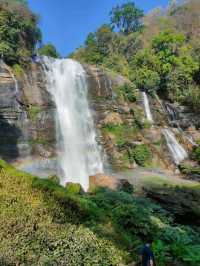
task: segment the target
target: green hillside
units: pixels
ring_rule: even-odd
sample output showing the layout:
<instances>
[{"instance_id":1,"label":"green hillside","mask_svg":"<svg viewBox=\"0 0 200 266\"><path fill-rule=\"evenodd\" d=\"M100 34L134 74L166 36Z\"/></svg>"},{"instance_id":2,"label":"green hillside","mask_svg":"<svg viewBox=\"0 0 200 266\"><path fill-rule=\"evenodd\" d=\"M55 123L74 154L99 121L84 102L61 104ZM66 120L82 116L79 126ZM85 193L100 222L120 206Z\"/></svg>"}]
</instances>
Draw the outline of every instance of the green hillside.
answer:
<instances>
[{"instance_id":1,"label":"green hillside","mask_svg":"<svg viewBox=\"0 0 200 266\"><path fill-rule=\"evenodd\" d=\"M189 227L175 224L172 216L159 206L154 204L145 198L137 197L129 193L122 191L115 192L105 189L101 189L95 192L86 194L74 194L77 189L70 188L66 189L49 180L43 180L18 171L1 160L0 183L0 197L1 201L0 210L0 265L92 265L119 265L138 260L138 253L142 242L150 238L154 240L153 246L159 265L172 265L172 261L178 261L183 265L196 265L200 264L199 249L200 235Z\"/></svg>"}]
</instances>

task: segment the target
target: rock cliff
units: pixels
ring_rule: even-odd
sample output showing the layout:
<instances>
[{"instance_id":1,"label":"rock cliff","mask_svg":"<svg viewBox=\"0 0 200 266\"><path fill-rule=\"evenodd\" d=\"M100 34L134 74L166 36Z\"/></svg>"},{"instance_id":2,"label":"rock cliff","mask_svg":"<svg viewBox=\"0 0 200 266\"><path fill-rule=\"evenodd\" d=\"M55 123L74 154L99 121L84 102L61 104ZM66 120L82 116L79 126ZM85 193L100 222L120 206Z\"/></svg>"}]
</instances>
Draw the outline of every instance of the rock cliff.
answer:
<instances>
[{"instance_id":1,"label":"rock cliff","mask_svg":"<svg viewBox=\"0 0 200 266\"><path fill-rule=\"evenodd\" d=\"M94 66L84 65L87 76L90 104L93 111L95 121L98 135L98 142L102 145L105 161L110 168L118 170L137 167L138 164L144 166L174 169L174 165L167 147L161 128L167 125L173 126L173 131L187 150L192 150L192 145L189 144L187 137L178 130L180 127L185 129L196 141L199 137L199 118L189 113L182 107L175 107L171 103L160 102L156 99L150 98L150 103L155 122L154 127L146 120L143 105L142 97L140 92L134 88L131 88L132 84L123 77ZM54 160L57 154L56 147L56 133L55 106L47 89L43 67L40 63L33 63L27 71L20 78L16 79L11 68L1 62L0 72L0 157L8 161L19 165L28 160L30 165L34 162L38 163L45 162L52 168L56 167ZM175 123L178 119L179 123Z\"/></svg>"}]
</instances>

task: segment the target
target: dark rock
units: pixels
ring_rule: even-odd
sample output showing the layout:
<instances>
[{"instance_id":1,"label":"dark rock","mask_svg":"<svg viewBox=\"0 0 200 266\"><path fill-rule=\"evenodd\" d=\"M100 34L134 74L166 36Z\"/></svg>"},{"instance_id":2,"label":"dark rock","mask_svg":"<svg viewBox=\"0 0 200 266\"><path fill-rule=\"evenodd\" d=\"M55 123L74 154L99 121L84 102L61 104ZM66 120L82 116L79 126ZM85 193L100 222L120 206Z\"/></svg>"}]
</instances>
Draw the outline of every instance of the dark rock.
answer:
<instances>
[{"instance_id":1,"label":"dark rock","mask_svg":"<svg viewBox=\"0 0 200 266\"><path fill-rule=\"evenodd\" d=\"M38 64L32 64L27 72L18 81L15 79L11 68L4 64L1 64L0 71L0 157L8 161L13 161L31 156L35 153L35 156L42 156L47 157L53 155L49 151L49 149L55 148L55 129L54 108L55 108L50 95L46 88L42 66ZM44 140L47 145L43 146L43 150L41 153L41 146L38 150L34 147L36 143L40 143ZM37 114L33 117L31 110L35 108L37 110Z\"/></svg>"},{"instance_id":2,"label":"dark rock","mask_svg":"<svg viewBox=\"0 0 200 266\"><path fill-rule=\"evenodd\" d=\"M147 197L150 198L157 203L158 203L164 208L174 215L175 218L178 223L183 224L195 225L199 226L200 224L200 188L198 187L194 188L186 187L181 187L171 188L165 187L167 188L145 188L144 190L146 194Z\"/></svg>"}]
</instances>

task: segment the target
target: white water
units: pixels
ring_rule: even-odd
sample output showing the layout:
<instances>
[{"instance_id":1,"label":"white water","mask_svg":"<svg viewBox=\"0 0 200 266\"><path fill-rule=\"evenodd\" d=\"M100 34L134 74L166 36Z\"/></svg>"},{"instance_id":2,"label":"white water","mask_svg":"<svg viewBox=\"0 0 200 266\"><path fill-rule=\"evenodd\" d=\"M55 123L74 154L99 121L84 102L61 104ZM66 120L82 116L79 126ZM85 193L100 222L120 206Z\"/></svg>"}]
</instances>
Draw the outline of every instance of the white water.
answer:
<instances>
[{"instance_id":1,"label":"white water","mask_svg":"<svg viewBox=\"0 0 200 266\"><path fill-rule=\"evenodd\" d=\"M188 157L188 155L184 148L180 145L176 139L174 134L170 129L166 128L164 130L163 128L163 133L166 139L168 147L173 157L174 161L178 166L180 163L181 162Z\"/></svg>"},{"instance_id":2,"label":"white water","mask_svg":"<svg viewBox=\"0 0 200 266\"><path fill-rule=\"evenodd\" d=\"M142 93L144 106L145 110L146 117L148 121L152 123L154 122L153 119L153 118L150 107L148 97L146 93L146 92L143 91Z\"/></svg>"},{"instance_id":3,"label":"white water","mask_svg":"<svg viewBox=\"0 0 200 266\"><path fill-rule=\"evenodd\" d=\"M85 190L87 190L89 186L89 176L103 172L103 167L100 154L100 151L96 141L96 135L93 121L87 98L87 89L86 74L83 68L79 63L69 59L54 59L44 58L44 62L46 67L46 73L49 91L52 95L57 108L56 116L58 125L57 130L57 137L58 147L60 151L59 160L61 171L61 184L65 185L67 182L80 183Z\"/></svg>"}]
</instances>

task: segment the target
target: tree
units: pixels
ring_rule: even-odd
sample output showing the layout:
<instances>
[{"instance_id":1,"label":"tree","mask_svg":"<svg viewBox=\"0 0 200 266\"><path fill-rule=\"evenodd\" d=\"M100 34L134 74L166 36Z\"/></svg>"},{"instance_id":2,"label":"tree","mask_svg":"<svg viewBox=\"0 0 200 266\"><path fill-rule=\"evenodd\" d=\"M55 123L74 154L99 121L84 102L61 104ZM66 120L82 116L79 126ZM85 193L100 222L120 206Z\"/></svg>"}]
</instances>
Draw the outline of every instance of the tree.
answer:
<instances>
[{"instance_id":1,"label":"tree","mask_svg":"<svg viewBox=\"0 0 200 266\"><path fill-rule=\"evenodd\" d=\"M59 58L60 56L55 47L55 46L50 43L45 45L44 45L39 49L38 50L39 54L42 55L49 56L55 58Z\"/></svg>"},{"instance_id":2,"label":"tree","mask_svg":"<svg viewBox=\"0 0 200 266\"><path fill-rule=\"evenodd\" d=\"M171 30L167 30L162 32L159 35L154 38L152 42L152 46L156 55L159 59L161 63L161 74L164 75L168 74L172 69L172 68L176 63L177 58L179 54L180 49L183 45L185 40L185 38L184 34L175 32Z\"/></svg>"},{"instance_id":3,"label":"tree","mask_svg":"<svg viewBox=\"0 0 200 266\"><path fill-rule=\"evenodd\" d=\"M143 90L147 90L150 93L152 93L159 89L160 82L160 78L159 74L155 71L151 70L148 68L144 66L135 71L133 80L139 89Z\"/></svg>"},{"instance_id":4,"label":"tree","mask_svg":"<svg viewBox=\"0 0 200 266\"><path fill-rule=\"evenodd\" d=\"M104 56L108 56L109 54L109 48L112 41L113 35L113 34L112 30L110 26L106 24L103 24L97 31L95 35L98 49L100 53Z\"/></svg>"},{"instance_id":5,"label":"tree","mask_svg":"<svg viewBox=\"0 0 200 266\"><path fill-rule=\"evenodd\" d=\"M143 28L142 19L144 15L143 11L139 9L136 7L134 2L128 2L128 3L121 5L123 6L118 6L112 9L111 14L110 12L111 20L111 25L115 28L116 28L121 32L127 35L127 34L131 34L129 33L139 31Z\"/></svg>"},{"instance_id":6,"label":"tree","mask_svg":"<svg viewBox=\"0 0 200 266\"><path fill-rule=\"evenodd\" d=\"M27 6L23 5L15 5L10 2L5 3L5 2L0 2L0 52L1 56L3 56L5 61L10 64L13 64L21 62L25 63L28 59L34 52L35 47L37 42L41 40L41 32L37 26L38 22L38 17L33 14L28 8Z\"/></svg>"}]
</instances>

